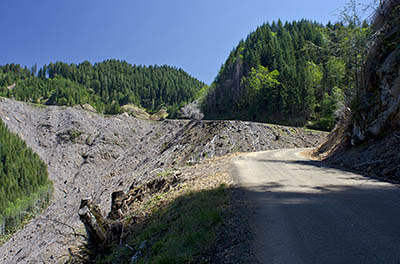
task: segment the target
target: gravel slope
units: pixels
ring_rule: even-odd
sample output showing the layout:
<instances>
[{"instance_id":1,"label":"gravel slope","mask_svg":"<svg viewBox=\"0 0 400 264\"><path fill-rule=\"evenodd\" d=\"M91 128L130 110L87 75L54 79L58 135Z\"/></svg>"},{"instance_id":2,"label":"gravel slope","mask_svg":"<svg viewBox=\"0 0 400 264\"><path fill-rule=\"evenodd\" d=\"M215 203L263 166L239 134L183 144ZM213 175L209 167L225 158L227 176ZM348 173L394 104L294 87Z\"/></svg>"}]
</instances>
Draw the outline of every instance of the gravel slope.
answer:
<instances>
[{"instance_id":1,"label":"gravel slope","mask_svg":"<svg viewBox=\"0 0 400 264\"><path fill-rule=\"evenodd\" d=\"M131 186L156 176L157 172L168 167L185 165L210 157L219 156L238 151L245 152L294 147L309 147L316 146L324 140L326 134L295 128L247 122L231 121L183 121L171 120L160 122L141 120L125 115L105 117L82 109L78 107L70 108L50 106L36 106L0 97L0 116L10 129L21 136L41 157L48 164L49 173L55 187L55 196L52 205L0 248L0 263L51 263L62 262L68 255L68 248L80 244L80 236L74 236L74 232L84 233L83 228L78 218L77 213L81 199L90 196L98 203L103 211L109 211L111 191L126 190Z\"/></svg>"}]
</instances>

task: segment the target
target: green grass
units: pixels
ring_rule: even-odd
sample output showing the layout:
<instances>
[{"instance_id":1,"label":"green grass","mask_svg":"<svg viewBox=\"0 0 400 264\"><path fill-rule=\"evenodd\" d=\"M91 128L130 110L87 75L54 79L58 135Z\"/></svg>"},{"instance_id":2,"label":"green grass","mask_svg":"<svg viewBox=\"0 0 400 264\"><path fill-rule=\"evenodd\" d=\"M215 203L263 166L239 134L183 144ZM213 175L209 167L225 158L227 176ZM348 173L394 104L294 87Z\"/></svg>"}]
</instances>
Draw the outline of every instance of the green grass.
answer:
<instances>
[{"instance_id":1,"label":"green grass","mask_svg":"<svg viewBox=\"0 0 400 264\"><path fill-rule=\"evenodd\" d=\"M172 175L174 172L174 170L165 170L160 172L156 175L158 176L156 177L165 178Z\"/></svg>"},{"instance_id":2,"label":"green grass","mask_svg":"<svg viewBox=\"0 0 400 264\"><path fill-rule=\"evenodd\" d=\"M138 263L176 264L181 263L199 263L200 257L203 253L210 249L214 242L216 237L216 232L223 221L222 214L229 201L229 192L226 185L222 185L215 189L196 192L190 191L167 203L167 205L156 209L141 228L132 234L124 243L137 250L143 241L147 241L148 245ZM107 256L101 257L97 260L97 263L128 263L134 253L128 247L124 246L119 248L115 248L112 253ZM150 201L153 205L163 199L168 199L167 195L163 196L155 195Z\"/></svg>"},{"instance_id":3,"label":"green grass","mask_svg":"<svg viewBox=\"0 0 400 264\"><path fill-rule=\"evenodd\" d=\"M240 145L236 145L232 148L231 153L234 153L242 151L241 150L241 146Z\"/></svg>"},{"instance_id":4,"label":"green grass","mask_svg":"<svg viewBox=\"0 0 400 264\"><path fill-rule=\"evenodd\" d=\"M48 106L44 104L36 103L28 102L27 104L34 107L41 108L47 108Z\"/></svg>"},{"instance_id":5,"label":"green grass","mask_svg":"<svg viewBox=\"0 0 400 264\"><path fill-rule=\"evenodd\" d=\"M8 234L2 235L0 235L0 246L1 246L11 238L15 232L15 231ZM27 223L29 222L30 218L28 219L27 217ZM20 228L21 228L25 225L21 225Z\"/></svg>"},{"instance_id":6,"label":"green grass","mask_svg":"<svg viewBox=\"0 0 400 264\"><path fill-rule=\"evenodd\" d=\"M71 140L73 142L83 134L83 132L76 130L69 130L70 141Z\"/></svg>"},{"instance_id":7,"label":"green grass","mask_svg":"<svg viewBox=\"0 0 400 264\"><path fill-rule=\"evenodd\" d=\"M304 130L306 132L320 133L324 133L328 134L331 132L327 131L314 129L305 127Z\"/></svg>"},{"instance_id":8,"label":"green grass","mask_svg":"<svg viewBox=\"0 0 400 264\"><path fill-rule=\"evenodd\" d=\"M83 134L83 132L78 130L72 129L70 129L70 130L58 133L57 132L57 137L65 141L72 141L70 142L75 143L78 138Z\"/></svg>"},{"instance_id":9,"label":"green grass","mask_svg":"<svg viewBox=\"0 0 400 264\"><path fill-rule=\"evenodd\" d=\"M154 140L159 140L157 139L161 138L162 134L160 132L156 132L154 136L151 138Z\"/></svg>"},{"instance_id":10,"label":"green grass","mask_svg":"<svg viewBox=\"0 0 400 264\"><path fill-rule=\"evenodd\" d=\"M93 135L89 134L86 139L85 141L87 145L91 145L92 141L92 136Z\"/></svg>"}]
</instances>

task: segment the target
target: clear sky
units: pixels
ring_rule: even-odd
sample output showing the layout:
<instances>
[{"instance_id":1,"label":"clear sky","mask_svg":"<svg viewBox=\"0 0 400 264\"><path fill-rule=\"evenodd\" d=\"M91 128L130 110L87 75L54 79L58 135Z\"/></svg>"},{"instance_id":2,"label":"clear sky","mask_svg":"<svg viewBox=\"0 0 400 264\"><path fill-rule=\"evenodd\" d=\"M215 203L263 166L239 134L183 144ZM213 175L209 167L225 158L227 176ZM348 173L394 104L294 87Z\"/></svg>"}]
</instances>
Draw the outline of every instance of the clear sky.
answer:
<instances>
[{"instance_id":1,"label":"clear sky","mask_svg":"<svg viewBox=\"0 0 400 264\"><path fill-rule=\"evenodd\" d=\"M18 0L0 0L0 19L1 31L0 36L0 64L17 63L30 67L36 63L39 67L50 62L61 61L69 63L77 63L87 60L93 63L113 58L127 61L132 64L150 65L155 64L161 65L166 64L184 69L195 77L210 84L231 50L252 31L265 22L275 20L290 21L304 18L324 23L338 20L338 10L343 7L346 0L193 0Z\"/></svg>"}]
</instances>

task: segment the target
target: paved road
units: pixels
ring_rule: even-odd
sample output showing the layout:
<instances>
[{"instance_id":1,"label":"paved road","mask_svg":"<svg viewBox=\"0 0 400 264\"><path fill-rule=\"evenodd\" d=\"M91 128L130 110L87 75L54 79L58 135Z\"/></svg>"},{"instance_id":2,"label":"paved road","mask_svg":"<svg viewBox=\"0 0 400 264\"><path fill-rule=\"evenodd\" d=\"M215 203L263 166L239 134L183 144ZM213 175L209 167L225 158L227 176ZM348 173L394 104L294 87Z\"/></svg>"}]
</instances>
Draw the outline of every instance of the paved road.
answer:
<instances>
[{"instance_id":1,"label":"paved road","mask_svg":"<svg viewBox=\"0 0 400 264\"><path fill-rule=\"evenodd\" d=\"M305 149L295 150L282 150L245 154L237 158L234 163L235 173L249 197L249 204L252 212L250 224L255 234L255 248L257 256L261 263L374 263L400 263L400 188L395 185L368 178L355 174L327 167L323 163L309 160L301 154Z\"/></svg>"}]
</instances>

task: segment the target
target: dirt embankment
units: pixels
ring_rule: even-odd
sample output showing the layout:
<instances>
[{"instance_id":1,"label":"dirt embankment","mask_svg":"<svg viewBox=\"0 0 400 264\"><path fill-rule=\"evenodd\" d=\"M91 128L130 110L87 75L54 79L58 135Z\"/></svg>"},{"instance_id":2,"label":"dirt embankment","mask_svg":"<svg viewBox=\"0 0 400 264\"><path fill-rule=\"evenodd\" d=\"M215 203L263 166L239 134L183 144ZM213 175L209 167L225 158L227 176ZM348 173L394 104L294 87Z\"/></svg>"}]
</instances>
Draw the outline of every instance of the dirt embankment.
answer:
<instances>
[{"instance_id":1,"label":"dirt embankment","mask_svg":"<svg viewBox=\"0 0 400 264\"><path fill-rule=\"evenodd\" d=\"M400 143L400 129L394 129L393 131L389 131L381 137L370 139L362 144L355 146L351 146L350 144L340 143L325 157L325 161L337 166L353 171L361 173L366 176L383 179L392 182L400 183L400 154L398 151L398 147ZM324 157L326 153L319 156ZM319 155L318 151L315 155Z\"/></svg>"},{"instance_id":2,"label":"dirt embankment","mask_svg":"<svg viewBox=\"0 0 400 264\"><path fill-rule=\"evenodd\" d=\"M108 212L110 208L110 195L113 191L126 190L133 185L149 180L165 169L184 166L207 158L219 156L234 152L245 152L284 148L316 146L324 140L326 134L302 129L248 122L230 121L188 121L168 120L161 122L155 122L136 119L127 115L111 116L102 116L80 108L50 107L37 106L0 98L0 116L12 131L20 135L40 156L48 165L49 174L55 188L54 201L45 211L0 248L0 263L50 263L61 262L68 258L68 249L82 242L83 226L80 222L77 214L81 199L90 197L99 205L103 212Z\"/></svg>"}]
</instances>

